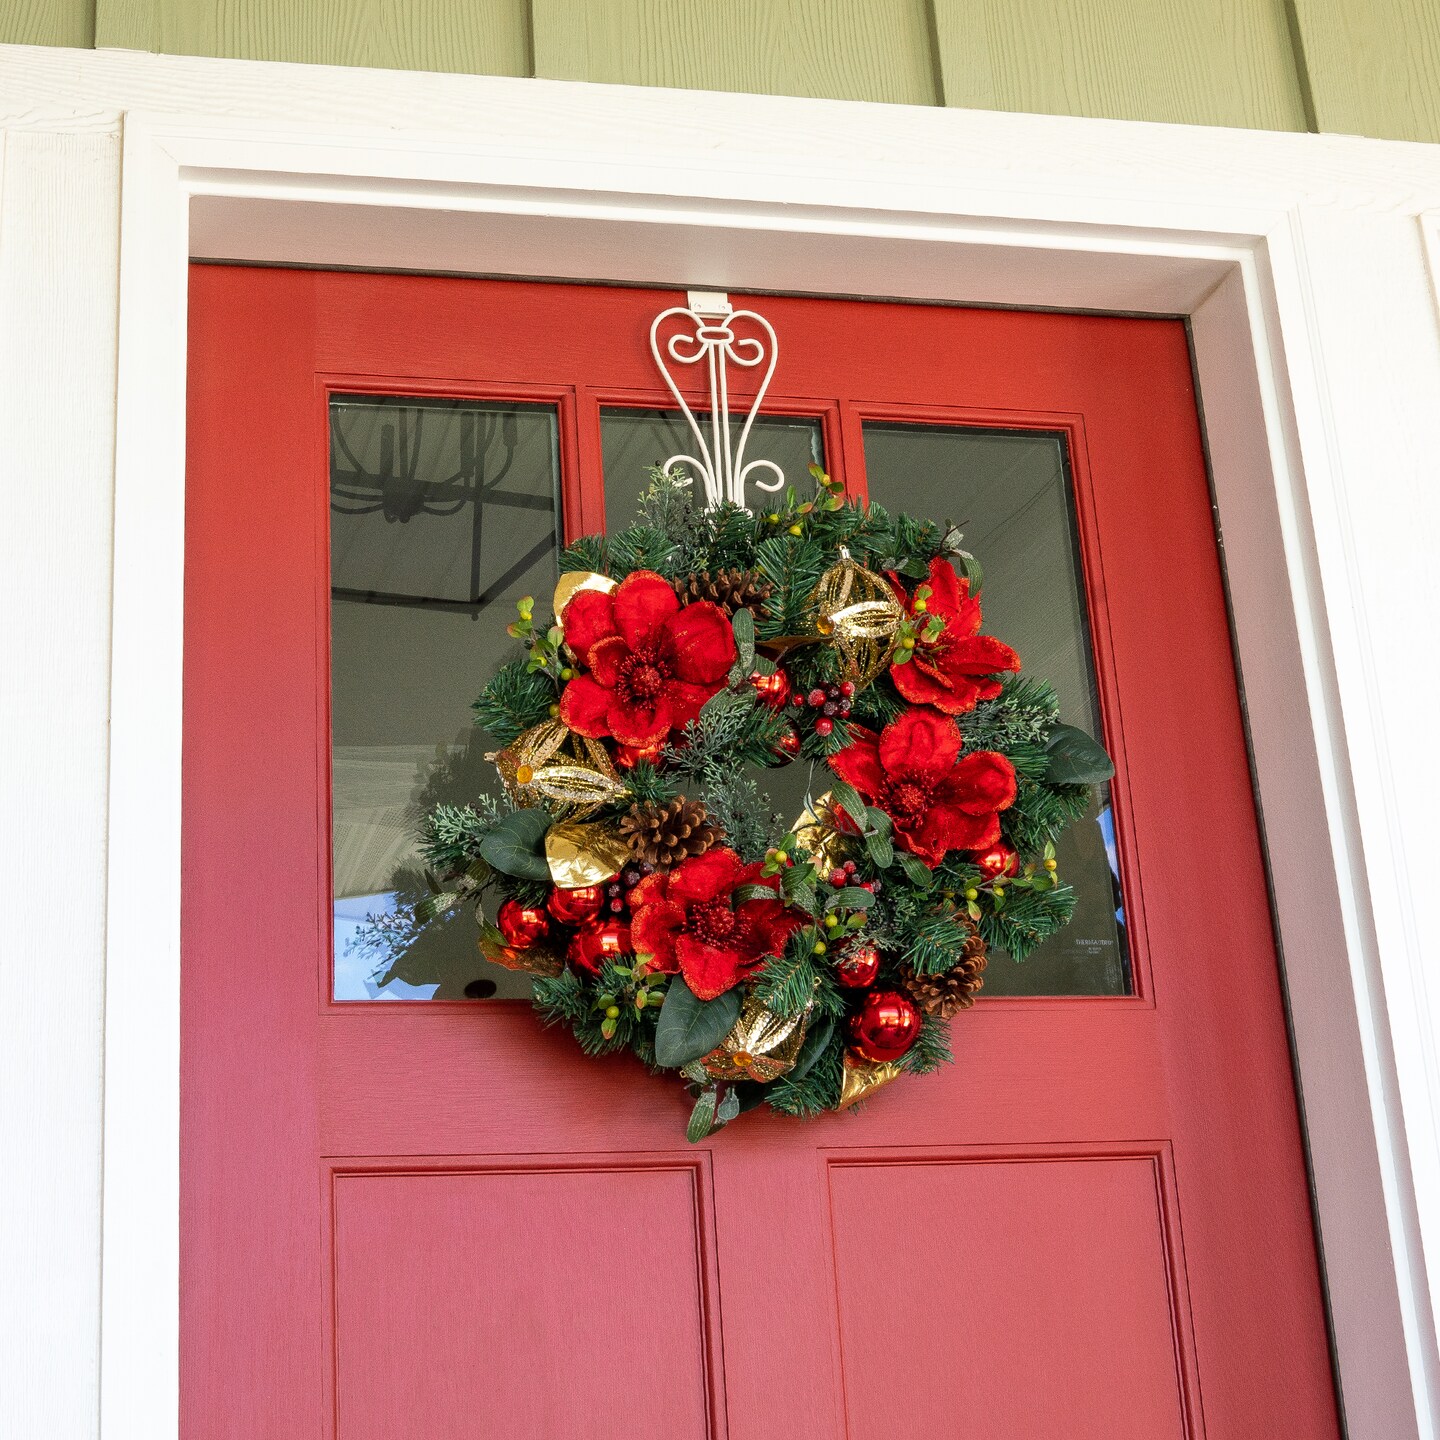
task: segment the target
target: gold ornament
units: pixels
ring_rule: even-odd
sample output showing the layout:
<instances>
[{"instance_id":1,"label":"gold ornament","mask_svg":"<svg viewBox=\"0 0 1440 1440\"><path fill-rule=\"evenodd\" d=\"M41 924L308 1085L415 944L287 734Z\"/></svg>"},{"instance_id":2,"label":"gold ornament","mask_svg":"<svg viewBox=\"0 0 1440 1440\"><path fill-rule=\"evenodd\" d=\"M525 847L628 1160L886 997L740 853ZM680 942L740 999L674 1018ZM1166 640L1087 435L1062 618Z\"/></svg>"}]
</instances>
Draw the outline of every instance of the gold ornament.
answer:
<instances>
[{"instance_id":1,"label":"gold ornament","mask_svg":"<svg viewBox=\"0 0 1440 1440\"><path fill-rule=\"evenodd\" d=\"M807 856L822 876L845 863L845 838L826 818L831 813L832 797L828 791L804 810L791 829L795 835L797 848Z\"/></svg>"},{"instance_id":2,"label":"gold ornament","mask_svg":"<svg viewBox=\"0 0 1440 1440\"><path fill-rule=\"evenodd\" d=\"M533 806L542 798L573 807L576 817L588 814L604 803L627 793L627 787L619 780L608 753L597 741L578 735L555 718L532 727L499 752L486 754L496 765L509 796L521 806Z\"/></svg>"},{"instance_id":3,"label":"gold ornament","mask_svg":"<svg viewBox=\"0 0 1440 1440\"><path fill-rule=\"evenodd\" d=\"M899 1076L903 1073L903 1067L895 1062L876 1063L847 1052L843 1058L843 1076L841 1093L837 1109L842 1110L849 1108Z\"/></svg>"},{"instance_id":4,"label":"gold ornament","mask_svg":"<svg viewBox=\"0 0 1440 1440\"><path fill-rule=\"evenodd\" d=\"M478 944L479 953L489 962L510 970L548 977L559 976L565 964L561 955L541 942L521 950L509 945L495 928L483 922Z\"/></svg>"},{"instance_id":5,"label":"gold ornament","mask_svg":"<svg viewBox=\"0 0 1440 1440\"><path fill-rule=\"evenodd\" d=\"M552 825L545 836L546 857L553 883L564 889L574 889L603 883L613 878L632 856L628 844L613 828L601 824L577 822L572 820Z\"/></svg>"},{"instance_id":6,"label":"gold ornament","mask_svg":"<svg viewBox=\"0 0 1440 1440\"><path fill-rule=\"evenodd\" d=\"M905 616L886 581L855 562L846 548L840 548L840 561L823 574L810 600L817 613L816 629L831 639L841 657L847 678L859 685L869 684L888 664L893 641Z\"/></svg>"},{"instance_id":7,"label":"gold ornament","mask_svg":"<svg viewBox=\"0 0 1440 1440\"><path fill-rule=\"evenodd\" d=\"M720 1046L703 1057L700 1063L710 1077L724 1079L746 1079L765 1083L777 1078L793 1068L805 1037L810 1004L793 1017L782 1017L772 1013L752 995L746 998L739 1018Z\"/></svg>"}]
</instances>

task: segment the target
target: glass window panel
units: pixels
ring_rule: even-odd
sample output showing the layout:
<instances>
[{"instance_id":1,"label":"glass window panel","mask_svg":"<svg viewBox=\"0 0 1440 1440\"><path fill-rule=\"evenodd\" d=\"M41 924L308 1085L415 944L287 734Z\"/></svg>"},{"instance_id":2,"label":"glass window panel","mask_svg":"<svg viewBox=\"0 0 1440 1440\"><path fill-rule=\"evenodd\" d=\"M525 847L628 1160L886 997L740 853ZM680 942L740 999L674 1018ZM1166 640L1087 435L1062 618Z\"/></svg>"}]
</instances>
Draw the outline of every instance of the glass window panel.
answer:
<instances>
[{"instance_id":1,"label":"glass window panel","mask_svg":"<svg viewBox=\"0 0 1440 1440\"><path fill-rule=\"evenodd\" d=\"M1026 672L1054 684L1064 720L1099 736L1100 721L1068 471L1059 437L870 422L864 425L866 471L871 498L887 508L957 523L965 534L965 545L984 565L984 628L1012 645L1019 653ZM1021 963L992 951L985 979L985 995L1110 995L1130 993L1129 961L1109 790L1102 786L1089 814L1065 833L1058 847L1059 873L1075 888L1079 902L1072 923Z\"/></svg>"},{"instance_id":2,"label":"glass window panel","mask_svg":"<svg viewBox=\"0 0 1440 1440\"><path fill-rule=\"evenodd\" d=\"M484 760L487 739L471 725L471 703L514 646L504 631L519 596L547 596L555 583L559 524L557 419L550 407L374 396L334 398L331 405L332 743L333 747L334 999L343 1000L529 996L529 978L489 964L477 953L474 920L462 911L450 925L431 926L393 961L365 941L380 916L401 916L424 893L423 868L412 842L418 818L434 803L466 803L496 784L494 768Z\"/></svg>"},{"instance_id":3,"label":"glass window panel","mask_svg":"<svg viewBox=\"0 0 1440 1440\"><path fill-rule=\"evenodd\" d=\"M649 469L681 453L695 454L697 447L693 434L680 411L605 409L601 418L607 529L622 529L634 523L640 496L650 484ZM746 446L744 460L767 459L779 465L789 483L805 494L812 488L806 468L812 463L825 465L822 425L817 417L757 416ZM806 802L808 765L794 764L769 772L765 786L777 813L791 821L799 816ZM762 505L766 496L750 486L751 507ZM709 412L696 412L703 432L708 437ZM737 442L742 419L731 416L732 432ZM766 469L756 472L762 481L774 478Z\"/></svg>"}]
</instances>

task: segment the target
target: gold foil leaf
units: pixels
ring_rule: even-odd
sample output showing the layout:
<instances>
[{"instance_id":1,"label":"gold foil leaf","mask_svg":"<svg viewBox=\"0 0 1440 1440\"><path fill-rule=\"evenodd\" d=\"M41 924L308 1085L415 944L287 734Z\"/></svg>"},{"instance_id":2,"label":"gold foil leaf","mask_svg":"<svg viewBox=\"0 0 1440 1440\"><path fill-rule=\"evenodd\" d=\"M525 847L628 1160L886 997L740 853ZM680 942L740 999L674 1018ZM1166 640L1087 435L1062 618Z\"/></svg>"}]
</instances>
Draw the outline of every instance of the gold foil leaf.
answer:
<instances>
[{"instance_id":1,"label":"gold foil leaf","mask_svg":"<svg viewBox=\"0 0 1440 1440\"><path fill-rule=\"evenodd\" d=\"M804 1041L810 1005L793 1017L777 1016L751 995L745 1001L739 1018L720 1046L703 1057L701 1063L710 1077L726 1079L747 1079L764 1083L778 1078L793 1067Z\"/></svg>"},{"instance_id":2,"label":"gold foil leaf","mask_svg":"<svg viewBox=\"0 0 1440 1440\"><path fill-rule=\"evenodd\" d=\"M846 1052L843 1061L843 1076L841 1093L837 1109L844 1110L864 1099L902 1074L904 1069L896 1062L879 1063L870 1061Z\"/></svg>"},{"instance_id":3,"label":"gold foil leaf","mask_svg":"<svg viewBox=\"0 0 1440 1440\"><path fill-rule=\"evenodd\" d=\"M562 618L564 608L575 595L583 590L593 590L611 594L617 587L617 581L597 572L576 571L564 573L556 584L553 600L553 613L557 620Z\"/></svg>"},{"instance_id":4,"label":"gold foil leaf","mask_svg":"<svg viewBox=\"0 0 1440 1440\"><path fill-rule=\"evenodd\" d=\"M796 837L797 845L823 875L843 864L845 857L845 837L820 817L829 813L832 801L831 793L827 791L804 810L791 828Z\"/></svg>"},{"instance_id":5,"label":"gold foil leaf","mask_svg":"<svg viewBox=\"0 0 1440 1440\"><path fill-rule=\"evenodd\" d=\"M551 826L545 838L546 856L553 882L560 887L570 889L599 884L612 879L632 856L627 843L609 826L568 820Z\"/></svg>"}]
</instances>

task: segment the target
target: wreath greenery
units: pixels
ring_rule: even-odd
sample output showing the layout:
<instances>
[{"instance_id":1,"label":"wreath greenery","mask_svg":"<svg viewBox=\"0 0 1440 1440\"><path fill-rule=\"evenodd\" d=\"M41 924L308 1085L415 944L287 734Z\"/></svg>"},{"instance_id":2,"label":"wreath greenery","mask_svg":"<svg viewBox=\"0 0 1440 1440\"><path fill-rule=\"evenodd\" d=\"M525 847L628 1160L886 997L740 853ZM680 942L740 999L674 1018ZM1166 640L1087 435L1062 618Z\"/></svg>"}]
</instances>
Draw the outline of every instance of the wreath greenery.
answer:
<instances>
[{"instance_id":1,"label":"wreath greenery","mask_svg":"<svg viewBox=\"0 0 1440 1440\"><path fill-rule=\"evenodd\" d=\"M1113 773L1102 748L1060 720L1053 689L1019 674L1019 656L980 629L981 570L952 527L845 501L836 484L816 468L813 498L790 491L769 513L697 506L685 477L656 470L632 528L582 538L562 553L553 622L539 626L529 599L510 630L525 652L496 672L475 704L476 720L494 739L506 798L433 809L421 836L433 891L412 917L421 926L464 904L477 909L481 951L492 961L533 974L533 1003L546 1021L568 1026L587 1055L631 1051L650 1069L679 1071L695 1100L688 1135L696 1140L759 1104L796 1117L846 1107L899 1074L928 1072L951 1059L949 1021L979 990L988 946L1021 959L1069 920L1075 897L1056 872L1055 837L1088 808L1092 785ZM774 815L756 776L790 762L810 767L806 811L798 821Z\"/></svg>"}]
</instances>

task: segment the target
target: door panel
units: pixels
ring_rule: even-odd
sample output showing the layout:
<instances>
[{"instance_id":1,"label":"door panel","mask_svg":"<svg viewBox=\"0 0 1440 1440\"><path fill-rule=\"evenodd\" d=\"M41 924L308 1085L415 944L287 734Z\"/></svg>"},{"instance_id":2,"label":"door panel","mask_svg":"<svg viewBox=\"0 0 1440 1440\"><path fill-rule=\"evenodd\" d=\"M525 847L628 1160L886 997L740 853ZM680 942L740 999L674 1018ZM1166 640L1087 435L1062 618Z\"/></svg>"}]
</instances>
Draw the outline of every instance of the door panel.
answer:
<instances>
[{"instance_id":1,"label":"door panel","mask_svg":"<svg viewBox=\"0 0 1440 1440\"><path fill-rule=\"evenodd\" d=\"M591 1062L515 1000L351 1003L332 998L328 408L332 395L434 397L555 407L565 537L603 525L602 409L665 409L646 341L650 319L677 297L655 291L203 267L193 271L187 550L182 1031L182 1426L186 1439L603 1434L618 1415L639 1435L759 1440L784 1427L825 1440L899 1434L1335 1437L1336 1422L1283 1013L1185 338L1179 323L769 297L760 305L782 338L772 412L819 421L827 463L852 494L866 494L866 422L1039 435L1065 452L1102 729L1120 768L1110 799L1131 964L1129 994L985 997L955 1024L956 1064L881 1092L863 1112L802 1125L759 1112L688 1151L684 1092L623 1059Z\"/></svg>"}]
</instances>

